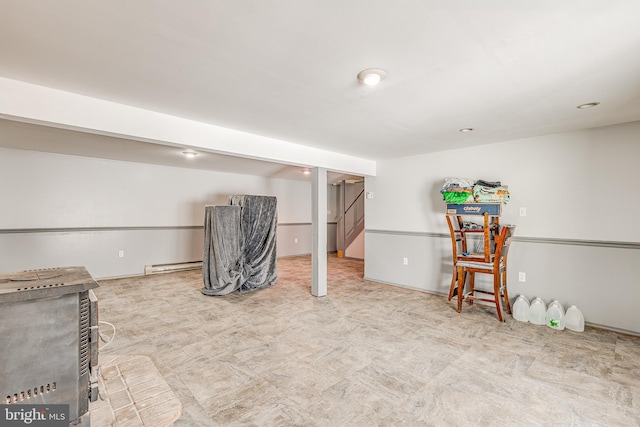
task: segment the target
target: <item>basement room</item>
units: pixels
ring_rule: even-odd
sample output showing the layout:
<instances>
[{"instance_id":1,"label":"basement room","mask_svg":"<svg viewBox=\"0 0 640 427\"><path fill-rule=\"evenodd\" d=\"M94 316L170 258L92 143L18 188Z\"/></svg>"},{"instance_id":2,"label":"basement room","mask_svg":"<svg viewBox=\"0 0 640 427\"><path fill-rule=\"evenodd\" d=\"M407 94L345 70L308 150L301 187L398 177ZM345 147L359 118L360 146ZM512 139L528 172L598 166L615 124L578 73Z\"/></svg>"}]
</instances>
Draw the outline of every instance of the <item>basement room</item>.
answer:
<instances>
[{"instance_id":1,"label":"basement room","mask_svg":"<svg viewBox=\"0 0 640 427\"><path fill-rule=\"evenodd\" d=\"M1 1L0 10L0 425L61 426L484 426L489 425L640 426L640 258L640 199L632 188L640 179L640 3L636 0L496 1L194 1Z\"/></svg>"}]
</instances>

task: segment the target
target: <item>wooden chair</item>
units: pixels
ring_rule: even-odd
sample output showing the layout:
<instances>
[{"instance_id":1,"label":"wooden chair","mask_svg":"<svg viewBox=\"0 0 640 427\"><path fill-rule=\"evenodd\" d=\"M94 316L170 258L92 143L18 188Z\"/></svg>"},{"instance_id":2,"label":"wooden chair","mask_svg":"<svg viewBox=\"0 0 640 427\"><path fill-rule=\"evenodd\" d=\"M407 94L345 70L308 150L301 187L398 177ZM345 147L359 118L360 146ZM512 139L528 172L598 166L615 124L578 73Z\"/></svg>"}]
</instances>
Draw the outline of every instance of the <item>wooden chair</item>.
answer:
<instances>
[{"instance_id":1,"label":"wooden chair","mask_svg":"<svg viewBox=\"0 0 640 427\"><path fill-rule=\"evenodd\" d=\"M512 313L511 312L507 288L507 259L510 245L515 228L514 225L503 225L496 241L496 248L493 260L489 262L461 260L459 259L455 262L456 268L458 307L458 312L461 312L463 298L469 300L469 304L472 305L474 300L489 302L494 302L496 306L499 321L504 322L502 303L503 298L508 313ZM488 274L493 275L493 291L475 289L474 282L476 273ZM470 276L469 283L469 290L465 295L464 288L467 272ZM492 295L492 299L476 296L477 293Z\"/></svg>"},{"instance_id":2,"label":"wooden chair","mask_svg":"<svg viewBox=\"0 0 640 427\"><path fill-rule=\"evenodd\" d=\"M452 253L453 271L448 298L449 302L457 293L457 261L470 261L491 262L493 259L493 251L491 247L491 241L494 235L494 231L498 225L498 218L495 218L493 223L490 224L488 215L484 215L484 224L482 228L470 229L465 227L461 216L455 214L453 221L451 215L446 215L447 223L449 228L452 246ZM484 250L480 253L470 253L467 243L467 234L476 234L480 233L482 236Z\"/></svg>"},{"instance_id":3,"label":"wooden chair","mask_svg":"<svg viewBox=\"0 0 640 427\"><path fill-rule=\"evenodd\" d=\"M456 285L457 283L457 268L458 252L467 250L462 245L459 249L459 245L463 244L464 235L459 232L462 227L462 222L459 216L456 217L457 221L457 230L452 223L451 218L448 214L446 218L450 232L452 247L453 272L451 282L450 289L448 297L448 301L452 301L451 300L457 291Z\"/></svg>"}]
</instances>

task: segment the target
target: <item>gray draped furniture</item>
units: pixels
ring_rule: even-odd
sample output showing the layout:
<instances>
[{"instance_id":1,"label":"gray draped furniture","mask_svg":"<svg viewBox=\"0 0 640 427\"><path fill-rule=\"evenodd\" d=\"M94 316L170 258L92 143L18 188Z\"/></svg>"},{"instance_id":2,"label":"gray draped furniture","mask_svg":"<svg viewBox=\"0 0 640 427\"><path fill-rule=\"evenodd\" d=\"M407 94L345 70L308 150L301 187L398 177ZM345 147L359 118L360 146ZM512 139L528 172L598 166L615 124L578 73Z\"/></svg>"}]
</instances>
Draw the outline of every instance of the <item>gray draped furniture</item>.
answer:
<instances>
[{"instance_id":1,"label":"gray draped furniture","mask_svg":"<svg viewBox=\"0 0 640 427\"><path fill-rule=\"evenodd\" d=\"M237 290L242 291L249 291L273 285L277 279L276 258L277 197L244 195L229 197L229 205L205 207L205 236L203 262L203 274L204 286L201 292L210 296L225 295Z\"/></svg>"}]
</instances>

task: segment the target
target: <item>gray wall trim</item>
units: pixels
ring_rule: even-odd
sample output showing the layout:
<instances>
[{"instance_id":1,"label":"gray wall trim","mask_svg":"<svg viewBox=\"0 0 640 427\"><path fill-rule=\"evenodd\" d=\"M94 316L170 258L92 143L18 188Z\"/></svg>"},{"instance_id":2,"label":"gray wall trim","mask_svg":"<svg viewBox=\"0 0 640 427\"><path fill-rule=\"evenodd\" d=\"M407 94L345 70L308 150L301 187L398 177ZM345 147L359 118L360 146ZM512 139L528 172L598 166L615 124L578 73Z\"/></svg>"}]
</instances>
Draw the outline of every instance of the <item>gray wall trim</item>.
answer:
<instances>
[{"instance_id":1,"label":"gray wall trim","mask_svg":"<svg viewBox=\"0 0 640 427\"><path fill-rule=\"evenodd\" d=\"M280 223L276 224L280 227L281 226L310 226L313 224L310 222L303 222L305 223L300 222L302 223ZM334 225L338 223L334 221L333 221L328 221L327 224L330 225Z\"/></svg>"},{"instance_id":2,"label":"gray wall trim","mask_svg":"<svg viewBox=\"0 0 640 427\"><path fill-rule=\"evenodd\" d=\"M36 228L14 229L0 229L0 234L18 234L41 233L59 233L82 232L101 232L124 231L155 230L192 230L203 229L203 226L131 226L129 227L70 227L48 228Z\"/></svg>"},{"instance_id":3,"label":"gray wall trim","mask_svg":"<svg viewBox=\"0 0 640 427\"><path fill-rule=\"evenodd\" d=\"M512 241L521 242L543 244L571 245L580 246L605 247L611 248L634 249L640 249L640 242L607 241L593 240L569 239L514 236ZM449 233L417 232L412 232L388 230L375 230L367 229L365 233L393 235L400 235L420 237L450 238Z\"/></svg>"},{"instance_id":4,"label":"gray wall trim","mask_svg":"<svg viewBox=\"0 0 640 427\"><path fill-rule=\"evenodd\" d=\"M432 237L445 238L443 237L450 238L449 234L442 233L428 232L413 232L403 231L389 230L385 230L365 229L365 233L381 234L390 235L401 235L421 237Z\"/></svg>"},{"instance_id":5,"label":"gray wall trim","mask_svg":"<svg viewBox=\"0 0 640 427\"><path fill-rule=\"evenodd\" d=\"M514 236L512 240L519 242L551 244L569 245L584 246L603 247L629 249L640 249L640 242L607 241L593 240L571 239L540 238L530 237L522 237Z\"/></svg>"},{"instance_id":6,"label":"gray wall trim","mask_svg":"<svg viewBox=\"0 0 640 427\"><path fill-rule=\"evenodd\" d=\"M68 227L46 228L32 228L10 229L0 229L0 234L17 234L40 233L59 233L82 232L99 232L122 231L158 230L194 230L203 229L205 226L122 226L120 227ZM311 226L311 223L279 223L278 226ZM326 224L337 224L334 222L329 222Z\"/></svg>"}]
</instances>

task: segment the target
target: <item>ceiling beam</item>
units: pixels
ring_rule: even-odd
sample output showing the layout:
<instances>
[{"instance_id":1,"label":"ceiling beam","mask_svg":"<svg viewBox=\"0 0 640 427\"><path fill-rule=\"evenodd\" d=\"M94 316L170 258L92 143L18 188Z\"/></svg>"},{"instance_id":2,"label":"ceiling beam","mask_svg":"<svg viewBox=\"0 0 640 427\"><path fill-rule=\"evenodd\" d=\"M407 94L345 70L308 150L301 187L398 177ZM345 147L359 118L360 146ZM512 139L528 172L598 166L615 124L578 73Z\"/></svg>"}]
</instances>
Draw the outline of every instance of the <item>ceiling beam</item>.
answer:
<instances>
[{"instance_id":1,"label":"ceiling beam","mask_svg":"<svg viewBox=\"0 0 640 427\"><path fill-rule=\"evenodd\" d=\"M183 147L248 158L309 167L321 167L332 171L365 176L376 176L376 165L375 161L270 138L139 108L10 79L0 77L0 117L6 119L134 140Z\"/></svg>"}]
</instances>

